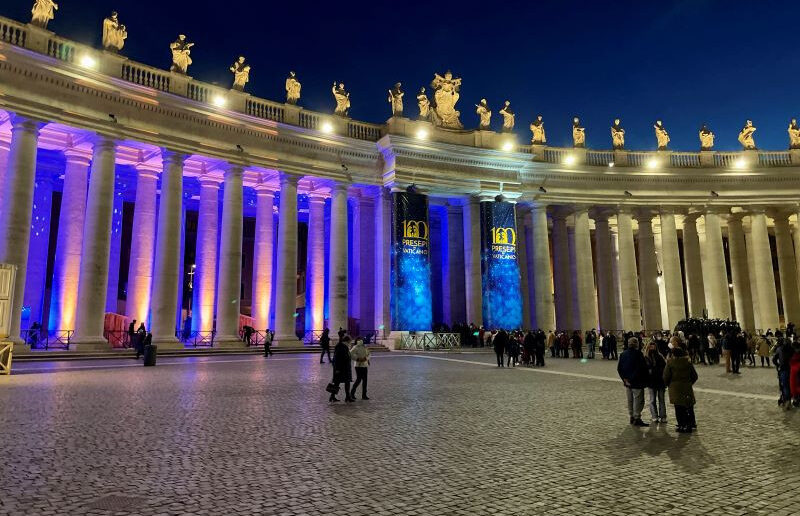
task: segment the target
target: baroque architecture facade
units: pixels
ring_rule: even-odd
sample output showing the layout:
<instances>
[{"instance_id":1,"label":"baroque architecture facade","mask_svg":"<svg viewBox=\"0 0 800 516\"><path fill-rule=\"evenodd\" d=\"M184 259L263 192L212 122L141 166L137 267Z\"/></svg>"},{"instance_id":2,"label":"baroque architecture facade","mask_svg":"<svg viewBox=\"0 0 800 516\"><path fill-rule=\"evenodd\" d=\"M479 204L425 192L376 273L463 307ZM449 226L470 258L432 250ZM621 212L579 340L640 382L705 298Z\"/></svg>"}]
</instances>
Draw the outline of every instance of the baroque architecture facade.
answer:
<instances>
[{"instance_id":1,"label":"baroque architecture facade","mask_svg":"<svg viewBox=\"0 0 800 516\"><path fill-rule=\"evenodd\" d=\"M513 112L505 105L504 131L464 130L455 107L461 79L435 75L435 104L430 105L424 90L418 95L420 118L404 118L399 82L389 96L393 116L384 124L368 124L345 117L351 99L341 83L332 87L339 116L305 110L299 105L300 87L293 73L287 81L287 103L259 99L245 93L244 61L232 67L237 81L231 90L194 80L186 74L190 44L179 38L183 69L161 70L61 38L39 26L0 19L0 261L17 266L11 338L30 342L24 331L36 322L49 334L67 333L71 349L104 349L114 345L110 321L144 321L160 346L182 347L181 337L212 334L215 345L240 345L241 325L274 330L277 343L295 342L326 326L355 332L429 330L438 325L511 320L522 328L637 330L668 329L687 316L735 319L747 330L774 328L800 319L798 205L800 150L764 152L745 144L742 152L716 152L705 143L702 152L667 151L668 135L659 121L655 127L660 151L627 151L619 120L612 128L614 150L588 150L577 117L574 148L547 147L541 117L532 124L533 144L521 145L513 135ZM416 300L431 315L419 328L398 326L399 244L425 246L425 296ZM517 269L497 280L519 304L520 318L505 319L486 285L491 257L511 258ZM423 199L425 221L397 235L398 200ZM511 202L511 220L500 231L488 225ZM752 143L752 123L743 129Z\"/></svg>"}]
</instances>

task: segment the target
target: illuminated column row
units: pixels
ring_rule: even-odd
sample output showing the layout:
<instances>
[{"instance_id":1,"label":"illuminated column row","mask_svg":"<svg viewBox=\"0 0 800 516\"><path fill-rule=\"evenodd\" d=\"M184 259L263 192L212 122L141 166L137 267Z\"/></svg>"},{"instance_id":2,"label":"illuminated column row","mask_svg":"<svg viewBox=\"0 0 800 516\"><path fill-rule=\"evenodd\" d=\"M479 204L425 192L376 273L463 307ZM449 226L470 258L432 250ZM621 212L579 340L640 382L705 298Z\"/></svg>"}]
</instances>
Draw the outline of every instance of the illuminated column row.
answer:
<instances>
[{"instance_id":1,"label":"illuminated column row","mask_svg":"<svg viewBox=\"0 0 800 516\"><path fill-rule=\"evenodd\" d=\"M324 328L325 265L325 197L319 194L309 194L309 212L306 271L306 287L308 307L307 318L306 330L318 331Z\"/></svg>"},{"instance_id":2,"label":"illuminated column row","mask_svg":"<svg viewBox=\"0 0 800 516\"><path fill-rule=\"evenodd\" d=\"M252 313L256 329L262 330L270 328L270 316L272 308L273 233L274 203L274 192L263 182L256 186L257 203L256 208L256 222L253 265L253 303Z\"/></svg>"},{"instance_id":3,"label":"illuminated column row","mask_svg":"<svg viewBox=\"0 0 800 516\"><path fill-rule=\"evenodd\" d=\"M137 180L129 264L126 305L126 313L127 317L140 323L145 323L149 328L149 316L155 247L155 240L157 208L157 195L158 169L142 164L137 167Z\"/></svg>"},{"instance_id":4,"label":"illuminated column row","mask_svg":"<svg viewBox=\"0 0 800 516\"><path fill-rule=\"evenodd\" d=\"M221 346L235 345L241 342L239 335L243 226L243 170L240 166L232 165L225 172L224 183L222 221L219 255L217 306L216 314L217 318L215 342Z\"/></svg>"}]
</instances>

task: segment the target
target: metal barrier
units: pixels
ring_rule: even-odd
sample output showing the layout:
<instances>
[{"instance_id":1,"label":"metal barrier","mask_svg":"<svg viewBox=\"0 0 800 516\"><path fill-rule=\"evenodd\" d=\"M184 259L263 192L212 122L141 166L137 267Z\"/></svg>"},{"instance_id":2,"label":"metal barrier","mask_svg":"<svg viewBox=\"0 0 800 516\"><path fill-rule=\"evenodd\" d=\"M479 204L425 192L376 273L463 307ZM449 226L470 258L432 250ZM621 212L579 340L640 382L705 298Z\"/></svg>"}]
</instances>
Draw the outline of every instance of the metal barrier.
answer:
<instances>
[{"instance_id":1,"label":"metal barrier","mask_svg":"<svg viewBox=\"0 0 800 516\"><path fill-rule=\"evenodd\" d=\"M187 333L182 331L176 331L176 336L184 345L196 348L201 347L212 347L213 345L216 332L214 329L210 331L192 331Z\"/></svg>"},{"instance_id":2,"label":"metal barrier","mask_svg":"<svg viewBox=\"0 0 800 516\"><path fill-rule=\"evenodd\" d=\"M460 335L456 333L411 333L406 335L402 335L400 342L400 349L425 350L443 350L460 349Z\"/></svg>"},{"instance_id":3,"label":"metal barrier","mask_svg":"<svg viewBox=\"0 0 800 516\"><path fill-rule=\"evenodd\" d=\"M321 336L322 336L324 330L310 330L305 332L302 339L304 344L308 345L312 345L319 344ZM334 334L331 339L335 345L336 335Z\"/></svg>"},{"instance_id":4,"label":"metal barrier","mask_svg":"<svg viewBox=\"0 0 800 516\"><path fill-rule=\"evenodd\" d=\"M266 338L267 333L266 331L256 330L251 334L249 343L245 340L244 332L240 329L239 334L240 339L249 347L259 347L263 346Z\"/></svg>"},{"instance_id":5,"label":"metal barrier","mask_svg":"<svg viewBox=\"0 0 800 516\"><path fill-rule=\"evenodd\" d=\"M133 344L127 331L125 330L108 330L104 332L104 338L108 341L112 348L118 349L121 348L125 349L130 348L134 345Z\"/></svg>"},{"instance_id":6,"label":"metal barrier","mask_svg":"<svg viewBox=\"0 0 800 516\"><path fill-rule=\"evenodd\" d=\"M68 350L74 330L56 330L50 333L43 329L27 329L21 331L21 339L33 349L46 350L55 349Z\"/></svg>"},{"instance_id":7,"label":"metal barrier","mask_svg":"<svg viewBox=\"0 0 800 516\"><path fill-rule=\"evenodd\" d=\"M13 355L13 348L14 346L12 342L0 342L0 375L11 375L11 370Z\"/></svg>"}]
</instances>

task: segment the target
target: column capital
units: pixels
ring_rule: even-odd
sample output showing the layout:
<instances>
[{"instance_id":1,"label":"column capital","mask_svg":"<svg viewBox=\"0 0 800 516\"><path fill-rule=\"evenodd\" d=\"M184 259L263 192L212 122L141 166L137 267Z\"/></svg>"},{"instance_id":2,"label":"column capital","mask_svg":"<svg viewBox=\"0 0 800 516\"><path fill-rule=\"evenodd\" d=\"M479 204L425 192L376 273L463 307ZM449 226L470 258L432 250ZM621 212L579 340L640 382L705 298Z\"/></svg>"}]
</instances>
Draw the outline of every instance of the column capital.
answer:
<instances>
[{"instance_id":1,"label":"column capital","mask_svg":"<svg viewBox=\"0 0 800 516\"><path fill-rule=\"evenodd\" d=\"M773 219L775 223L784 222L788 223L788 218L796 212L785 208L773 208L766 211L766 212L769 217Z\"/></svg>"},{"instance_id":2,"label":"column capital","mask_svg":"<svg viewBox=\"0 0 800 516\"><path fill-rule=\"evenodd\" d=\"M187 156L186 154L178 152L165 148L161 148L161 155L162 161L165 165L169 164L174 165L183 166Z\"/></svg>"},{"instance_id":3,"label":"column capital","mask_svg":"<svg viewBox=\"0 0 800 516\"><path fill-rule=\"evenodd\" d=\"M244 168L242 165L230 163L228 163L219 168L221 169L225 178L229 176L237 176L242 177L244 174Z\"/></svg>"},{"instance_id":4,"label":"column capital","mask_svg":"<svg viewBox=\"0 0 800 516\"><path fill-rule=\"evenodd\" d=\"M652 219L654 218L655 214L651 209L647 208L641 208L633 210L633 216L640 224L643 222L648 222L652 223Z\"/></svg>"},{"instance_id":5,"label":"column capital","mask_svg":"<svg viewBox=\"0 0 800 516\"><path fill-rule=\"evenodd\" d=\"M27 132L37 134L46 124L47 122L36 119L19 115L15 113L9 113L9 118L12 128L12 134L17 131Z\"/></svg>"},{"instance_id":6,"label":"column capital","mask_svg":"<svg viewBox=\"0 0 800 516\"><path fill-rule=\"evenodd\" d=\"M317 191L307 193L308 197L309 204L322 205L325 203L327 196L325 193Z\"/></svg>"},{"instance_id":7,"label":"column capital","mask_svg":"<svg viewBox=\"0 0 800 516\"><path fill-rule=\"evenodd\" d=\"M93 147L93 151L104 150L115 150L117 145L117 141L113 138L109 136L100 133L96 133L89 139L92 143Z\"/></svg>"},{"instance_id":8,"label":"column capital","mask_svg":"<svg viewBox=\"0 0 800 516\"><path fill-rule=\"evenodd\" d=\"M69 147L63 151L67 164L71 164L83 166L88 168L90 164L92 156L92 151L88 149Z\"/></svg>"},{"instance_id":9,"label":"column capital","mask_svg":"<svg viewBox=\"0 0 800 516\"><path fill-rule=\"evenodd\" d=\"M292 185L296 187L301 177L283 172L280 172L279 178L280 184L282 188L285 186Z\"/></svg>"},{"instance_id":10,"label":"column capital","mask_svg":"<svg viewBox=\"0 0 800 516\"><path fill-rule=\"evenodd\" d=\"M200 184L201 188L206 188L219 189L220 185L222 181L219 177L211 175L207 173L203 173L197 178Z\"/></svg>"},{"instance_id":11,"label":"column capital","mask_svg":"<svg viewBox=\"0 0 800 516\"><path fill-rule=\"evenodd\" d=\"M347 194L349 185L345 183L338 181L333 181L330 185L330 189L331 195L343 193Z\"/></svg>"},{"instance_id":12,"label":"column capital","mask_svg":"<svg viewBox=\"0 0 800 516\"><path fill-rule=\"evenodd\" d=\"M275 193L275 189L273 185L266 183L262 181L253 186L254 191L255 190L257 197L265 197L269 196L274 198Z\"/></svg>"}]
</instances>

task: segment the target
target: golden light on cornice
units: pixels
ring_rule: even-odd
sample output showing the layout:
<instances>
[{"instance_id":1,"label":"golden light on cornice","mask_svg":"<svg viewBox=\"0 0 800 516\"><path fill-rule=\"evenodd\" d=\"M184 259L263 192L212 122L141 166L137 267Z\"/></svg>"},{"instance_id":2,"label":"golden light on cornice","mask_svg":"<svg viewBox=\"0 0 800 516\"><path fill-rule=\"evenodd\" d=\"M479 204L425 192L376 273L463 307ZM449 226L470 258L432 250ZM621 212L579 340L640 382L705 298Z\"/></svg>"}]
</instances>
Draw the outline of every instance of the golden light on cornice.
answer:
<instances>
[{"instance_id":1,"label":"golden light on cornice","mask_svg":"<svg viewBox=\"0 0 800 516\"><path fill-rule=\"evenodd\" d=\"M135 100L141 102L147 103L153 105L160 105L159 101L155 99L129 93L123 93L121 96Z\"/></svg>"}]
</instances>

